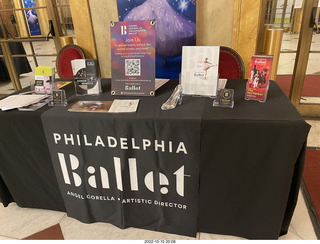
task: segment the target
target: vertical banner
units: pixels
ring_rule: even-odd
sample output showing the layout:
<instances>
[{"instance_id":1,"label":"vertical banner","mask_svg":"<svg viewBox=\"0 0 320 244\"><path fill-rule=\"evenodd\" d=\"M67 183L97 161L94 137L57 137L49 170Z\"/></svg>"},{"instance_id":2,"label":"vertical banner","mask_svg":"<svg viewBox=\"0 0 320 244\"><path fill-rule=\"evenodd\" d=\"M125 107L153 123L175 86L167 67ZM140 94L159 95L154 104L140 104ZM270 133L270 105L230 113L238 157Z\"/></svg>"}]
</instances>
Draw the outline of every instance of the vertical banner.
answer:
<instances>
[{"instance_id":1,"label":"vertical banner","mask_svg":"<svg viewBox=\"0 0 320 244\"><path fill-rule=\"evenodd\" d=\"M179 78L179 74L181 71L181 64L182 46L196 46L196 0L117 0L119 17L119 21L148 20L156 20L156 78Z\"/></svg>"},{"instance_id":2,"label":"vertical banner","mask_svg":"<svg viewBox=\"0 0 320 244\"><path fill-rule=\"evenodd\" d=\"M151 20L146 20L144 21L132 21L112 22L110 27L111 39L111 68L112 74L111 95L117 95L154 96L155 94L155 21Z\"/></svg>"},{"instance_id":3,"label":"vertical banner","mask_svg":"<svg viewBox=\"0 0 320 244\"><path fill-rule=\"evenodd\" d=\"M31 36L40 35L41 35L41 32L39 23L37 13L35 9L28 9L30 10L25 10L27 20ZM23 1L25 9L26 8L29 8L36 7L36 5L35 0L25 0Z\"/></svg>"},{"instance_id":4,"label":"vertical banner","mask_svg":"<svg viewBox=\"0 0 320 244\"><path fill-rule=\"evenodd\" d=\"M200 148L200 120L141 119L140 115L133 114L121 118L109 117L101 114L87 113L85 117L80 113L70 113L52 109L42 114L42 120L55 171L68 216L73 217L85 223L98 222L106 222L111 223L121 228L134 227L195 237L197 232L198 196L199 180Z\"/></svg>"}]
</instances>

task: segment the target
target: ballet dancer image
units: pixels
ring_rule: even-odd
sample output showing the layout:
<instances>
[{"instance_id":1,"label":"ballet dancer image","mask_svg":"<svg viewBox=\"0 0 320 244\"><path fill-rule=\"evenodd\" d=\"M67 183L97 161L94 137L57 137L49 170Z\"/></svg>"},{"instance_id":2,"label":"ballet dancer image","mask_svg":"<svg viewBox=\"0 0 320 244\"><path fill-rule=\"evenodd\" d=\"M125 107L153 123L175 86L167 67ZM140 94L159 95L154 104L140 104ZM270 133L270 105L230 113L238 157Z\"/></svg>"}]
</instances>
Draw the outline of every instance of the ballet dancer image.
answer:
<instances>
[{"instance_id":1,"label":"ballet dancer image","mask_svg":"<svg viewBox=\"0 0 320 244\"><path fill-rule=\"evenodd\" d=\"M216 66L214 65L208 61L208 60L207 56L203 62L204 64L203 69L205 73L205 75L204 79L206 79L207 75L207 70L210 68Z\"/></svg>"}]
</instances>

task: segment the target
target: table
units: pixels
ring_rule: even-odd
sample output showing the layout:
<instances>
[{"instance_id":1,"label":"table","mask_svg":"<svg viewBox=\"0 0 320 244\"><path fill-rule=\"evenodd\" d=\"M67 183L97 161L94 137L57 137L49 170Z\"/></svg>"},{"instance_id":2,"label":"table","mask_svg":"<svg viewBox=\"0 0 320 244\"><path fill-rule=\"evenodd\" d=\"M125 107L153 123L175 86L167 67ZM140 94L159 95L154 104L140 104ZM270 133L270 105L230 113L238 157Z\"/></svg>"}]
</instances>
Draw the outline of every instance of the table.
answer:
<instances>
[{"instance_id":1,"label":"table","mask_svg":"<svg viewBox=\"0 0 320 244\"><path fill-rule=\"evenodd\" d=\"M65 112L65 108L51 108L45 107L35 113L13 111L0 113L0 127L2 138L0 142L0 198L4 205L14 201L20 206L65 211L72 216L65 204L66 196L61 194L55 173L60 174L52 163L41 119L70 117L71 125L77 121L81 124L94 123L90 133L95 133L95 126L107 127L113 124L117 128L121 128L121 124L143 122L142 128L154 125L155 134L165 131L166 136L173 131L180 132L181 124L185 124L187 131L196 137L194 145L186 147L194 161L193 170L198 171L199 188L196 203L188 201L197 218L196 231L210 233L235 235L251 239L275 239L287 232L296 203L303 169L307 135L310 128L275 82L271 81L267 102L244 101L245 80L228 80L227 87L235 90L235 109L212 108L212 99L206 98L185 97L183 105L171 111L161 111L160 106L169 96L177 82L173 80L158 90L156 98L141 98L137 114L116 115L106 116L94 114L73 114ZM164 228L159 228L151 226L135 226L139 228L152 229L172 233L187 234L182 230L174 231ZM68 103L72 104L80 98L71 95L74 89L70 87ZM113 100L111 96L105 93L97 99L101 100ZM110 81L103 82L103 91L110 91ZM174 216L166 215L165 220L179 224ZM133 129L116 133L135 133ZM108 216L115 222L116 216ZM194 131L188 128L190 124L194 127ZM121 223L112 223L122 228ZM82 97L88 101L93 97ZM175 158L182 154L171 154ZM194 231L193 225L187 231ZM96 184L102 184L98 179ZM49 132L46 127L47 137ZM179 136L183 136L184 130ZM88 177L94 175L89 173ZM134 220L129 218L129 222Z\"/></svg>"}]
</instances>

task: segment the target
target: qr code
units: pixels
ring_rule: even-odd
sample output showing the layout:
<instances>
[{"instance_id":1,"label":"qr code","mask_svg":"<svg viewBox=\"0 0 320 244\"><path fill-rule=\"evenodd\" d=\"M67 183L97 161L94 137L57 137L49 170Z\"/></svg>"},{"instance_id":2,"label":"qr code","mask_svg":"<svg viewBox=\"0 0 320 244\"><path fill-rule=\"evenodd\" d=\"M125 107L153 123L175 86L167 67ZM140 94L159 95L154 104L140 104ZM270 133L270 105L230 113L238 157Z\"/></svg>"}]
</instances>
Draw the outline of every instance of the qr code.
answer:
<instances>
[{"instance_id":1,"label":"qr code","mask_svg":"<svg viewBox=\"0 0 320 244\"><path fill-rule=\"evenodd\" d=\"M140 76L141 74L141 70L140 59L125 59L125 75L128 76Z\"/></svg>"}]
</instances>

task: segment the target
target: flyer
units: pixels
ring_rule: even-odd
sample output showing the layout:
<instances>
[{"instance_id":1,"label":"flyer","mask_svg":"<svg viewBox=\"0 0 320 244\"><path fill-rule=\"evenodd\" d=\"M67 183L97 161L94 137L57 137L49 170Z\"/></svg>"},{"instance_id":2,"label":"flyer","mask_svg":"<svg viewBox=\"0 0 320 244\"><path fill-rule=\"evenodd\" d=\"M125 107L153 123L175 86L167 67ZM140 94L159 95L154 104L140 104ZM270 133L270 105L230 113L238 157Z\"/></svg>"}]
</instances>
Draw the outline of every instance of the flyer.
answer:
<instances>
[{"instance_id":1,"label":"flyer","mask_svg":"<svg viewBox=\"0 0 320 244\"><path fill-rule=\"evenodd\" d=\"M273 56L269 55L255 55L251 57L250 71L246 88L245 100L256 100L261 102L265 102L267 98L267 94L269 86L269 78L272 66Z\"/></svg>"},{"instance_id":2,"label":"flyer","mask_svg":"<svg viewBox=\"0 0 320 244\"><path fill-rule=\"evenodd\" d=\"M184 95L189 95L210 96L214 97L217 95L218 81L218 70L219 62L220 46L184 46L182 52L182 60L181 83Z\"/></svg>"},{"instance_id":3,"label":"flyer","mask_svg":"<svg viewBox=\"0 0 320 244\"><path fill-rule=\"evenodd\" d=\"M142 96L155 96L155 21L151 20L147 20L145 21L133 21L111 22L111 70L112 74L111 85L111 94L114 95Z\"/></svg>"}]
</instances>

